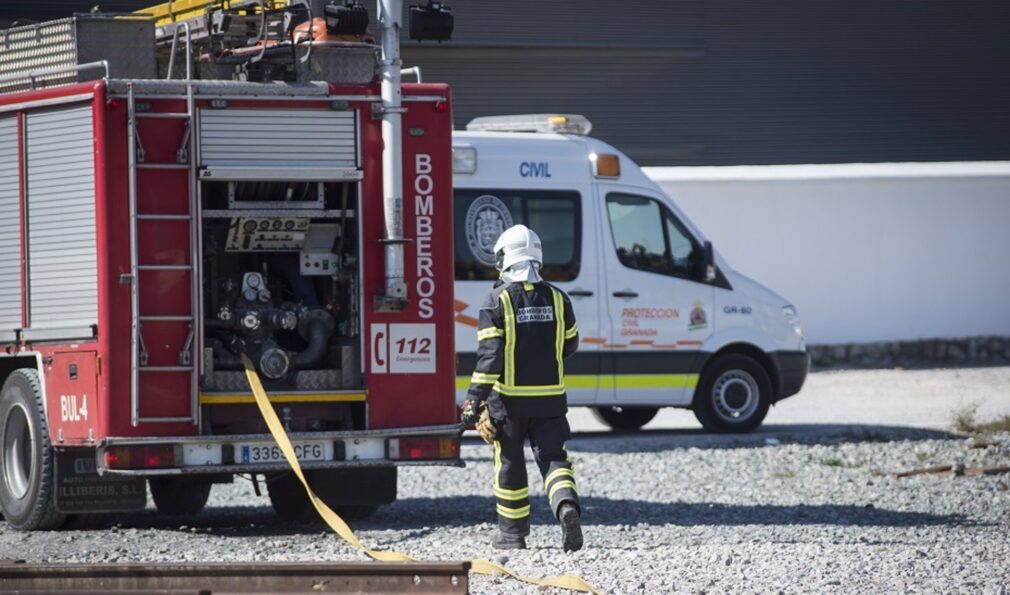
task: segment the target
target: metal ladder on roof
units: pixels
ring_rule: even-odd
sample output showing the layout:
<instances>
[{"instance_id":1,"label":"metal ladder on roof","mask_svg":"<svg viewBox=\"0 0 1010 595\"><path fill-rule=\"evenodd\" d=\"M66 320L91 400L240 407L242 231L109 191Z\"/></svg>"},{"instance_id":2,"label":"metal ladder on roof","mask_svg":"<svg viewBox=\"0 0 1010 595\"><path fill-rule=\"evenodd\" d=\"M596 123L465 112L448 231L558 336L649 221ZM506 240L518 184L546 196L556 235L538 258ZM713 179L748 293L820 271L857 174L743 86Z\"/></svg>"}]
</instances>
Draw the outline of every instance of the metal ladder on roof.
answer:
<instances>
[{"instance_id":1,"label":"metal ladder on roof","mask_svg":"<svg viewBox=\"0 0 1010 595\"><path fill-rule=\"evenodd\" d=\"M198 367L200 283L198 250L200 226L198 217L196 139L194 127L196 112L189 56L187 51L186 112L158 112L139 110L132 82L127 84L127 132L130 235L131 349L131 425L136 426L142 423L199 423L198 396ZM173 120L183 122L183 138L175 154L175 162L152 163L147 160L140 133L140 121ZM185 212L157 212L153 207L155 192L139 194L138 187L141 178L158 177L145 174L156 171L169 178L184 176L187 196ZM175 238L184 224L189 244L168 253L185 254L183 261L171 261L158 253L158 244L144 246L154 234L173 235L167 227L175 227ZM157 293L159 288L178 286L180 278L188 277L190 298L187 306ZM144 340L145 325L150 337L157 336L158 349L149 351ZM179 347L176 361L169 361L174 350L164 347L184 336ZM181 178L174 183L181 186Z\"/></svg>"}]
</instances>

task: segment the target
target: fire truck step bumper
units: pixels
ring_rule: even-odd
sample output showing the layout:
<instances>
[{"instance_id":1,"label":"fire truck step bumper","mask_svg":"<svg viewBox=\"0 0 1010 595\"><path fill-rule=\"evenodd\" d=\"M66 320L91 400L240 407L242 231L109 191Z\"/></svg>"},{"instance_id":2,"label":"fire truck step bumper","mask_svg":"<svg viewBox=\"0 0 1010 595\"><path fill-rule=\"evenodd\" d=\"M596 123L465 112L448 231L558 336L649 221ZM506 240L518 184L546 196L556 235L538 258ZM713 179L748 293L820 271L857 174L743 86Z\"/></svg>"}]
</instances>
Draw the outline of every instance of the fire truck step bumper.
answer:
<instances>
[{"instance_id":1,"label":"fire truck step bumper","mask_svg":"<svg viewBox=\"0 0 1010 595\"><path fill-rule=\"evenodd\" d=\"M108 438L99 445L96 453L98 473L130 476L157 476L172 475L280 472L290 470L280 449L269 434L140 438ZM459 448L463 428L460 424L391 430L291 433L290 438L301 466L306 470L372 467L409 466L464 466Z\"/></svg>"}]
</instances>

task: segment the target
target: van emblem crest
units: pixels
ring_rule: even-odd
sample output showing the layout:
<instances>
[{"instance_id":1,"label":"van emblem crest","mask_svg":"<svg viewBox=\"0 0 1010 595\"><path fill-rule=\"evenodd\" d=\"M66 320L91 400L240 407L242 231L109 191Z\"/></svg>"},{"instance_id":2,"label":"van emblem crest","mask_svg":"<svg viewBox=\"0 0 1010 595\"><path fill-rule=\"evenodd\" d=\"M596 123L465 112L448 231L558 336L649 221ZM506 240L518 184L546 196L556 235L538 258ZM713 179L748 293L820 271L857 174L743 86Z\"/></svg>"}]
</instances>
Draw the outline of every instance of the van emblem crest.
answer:
<instances>
[{"instance_id":1,"label":"van emblem crest","mask_svg":"<svg viewBox=\"0 0 1010 595\"><path fill-rule=\"evenodd\" d=\"M704 307L704 303L699 300L694 302L694 307L690 314L688 330L695 330L705 328L707 325L707 319Z\"/></svg>"},{"instance_id":2,"label":"van emblem crest","mask_svg":"<svg viewBox=\"0 0 1010 595\"><path fill-rule=\"evenodd\" d=\"M490 195L482 195L475 199L467 211L465 225L467 241L471 252L477 260L488 266L495 266L493 247L500 234L513 225L513 220L510 212L504 203L497 197Z\"/></svg>"}]
</instances>

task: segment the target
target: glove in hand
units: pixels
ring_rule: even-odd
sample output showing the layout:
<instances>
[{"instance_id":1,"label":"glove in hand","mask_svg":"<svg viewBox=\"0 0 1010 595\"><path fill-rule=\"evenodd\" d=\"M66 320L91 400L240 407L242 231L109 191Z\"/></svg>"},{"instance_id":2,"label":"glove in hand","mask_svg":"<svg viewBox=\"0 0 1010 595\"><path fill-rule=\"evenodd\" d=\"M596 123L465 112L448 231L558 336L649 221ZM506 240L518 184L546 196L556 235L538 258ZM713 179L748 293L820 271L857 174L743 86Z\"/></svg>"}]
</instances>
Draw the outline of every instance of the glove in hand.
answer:
<instances>
[{"instance_id":1,"label":"glove in hand","mask_svg":"<svg viewBox=\"0 0 1010 595\"><path fill-rule=\"evenodd\" d=\"M476 430L487 444L492 444L496 437L497 431L495 426L486 407L483 408L479 419L476 424Z\"/></svg>"},{"instance_id":2,"label":"glove in hand","mask_svg":"<svg viewBox=\"0 0 1010 595\"><path fill-rule=\"evenodd\" d=\"M460 419L467 429L474 429L480 418L481 412L484 408L483 403L479 401L475 402L469 400L465 400L462 409Z\"/></svg>"}]
</instances>

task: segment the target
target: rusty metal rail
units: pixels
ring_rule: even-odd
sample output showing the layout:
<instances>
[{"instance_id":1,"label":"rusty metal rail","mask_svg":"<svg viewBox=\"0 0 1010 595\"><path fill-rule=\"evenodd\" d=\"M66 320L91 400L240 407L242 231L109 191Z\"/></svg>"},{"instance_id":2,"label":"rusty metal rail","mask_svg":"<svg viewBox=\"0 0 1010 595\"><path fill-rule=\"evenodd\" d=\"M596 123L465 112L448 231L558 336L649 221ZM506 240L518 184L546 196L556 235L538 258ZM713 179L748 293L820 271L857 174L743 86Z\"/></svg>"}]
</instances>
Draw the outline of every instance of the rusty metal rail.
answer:
<instances>
[{"instance_id":1,"label":"rusty metal rail","mask_svg":"<svg viewBox=\"0 0 1010 595\"><path fill-rule=\"evenodd\" d=\"M6 560L0 562L0 590L4 593L56 593L79 595L95 593L202 594L231 593L406 593L417 594L468 593L469 562L409 563L384 563L370 562L348 563L234 563L98 564L32 564Z\"/></svg>"}]
</instances>

